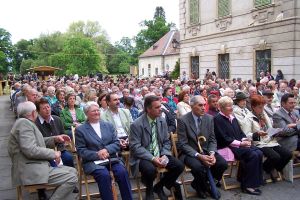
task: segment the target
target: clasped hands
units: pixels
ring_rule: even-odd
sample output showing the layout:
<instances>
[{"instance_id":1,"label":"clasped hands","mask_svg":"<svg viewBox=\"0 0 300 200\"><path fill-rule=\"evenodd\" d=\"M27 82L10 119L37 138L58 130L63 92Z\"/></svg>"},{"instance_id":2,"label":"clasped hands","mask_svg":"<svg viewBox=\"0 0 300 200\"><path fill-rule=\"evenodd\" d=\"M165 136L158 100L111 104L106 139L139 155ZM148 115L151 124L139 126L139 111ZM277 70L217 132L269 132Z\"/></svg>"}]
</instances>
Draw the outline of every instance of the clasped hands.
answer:
<instances>
[{"instance_id":1,"label":"clasped hands","mask_svg":"<svg viewBox=\"0 0 300 200\"><path fill-rule=\"evenodd\" d=\"M101 160L104 160L109 158L109 154L107 150L108 149L102 149L97 152L98 156Z\"/></svg>"},{"instance_id":2,"label":"clasped hands","mask_svg":"<svg viewBox=\"0 0 300 200\"><path fill-rule=\"evenodd\" d=\"M198 154L198 156L197 156L200 161L202 161L203 164L209 167L210 167L214 165L215 165L216 161L215 155L213 154L210 155Z\"/></svg>"},{"instance_id":3,"label":"clasped hands","mask_svg":"<svg viewBox=\"0 0 300 200\"><path fill-rule=\"evenodd\" d=\"M165 162L165 156L164 155L160 157L154 157L152 161L154 165L160 168L165 168L167 164L167 162Z\"/></svg>"}]
</instances>

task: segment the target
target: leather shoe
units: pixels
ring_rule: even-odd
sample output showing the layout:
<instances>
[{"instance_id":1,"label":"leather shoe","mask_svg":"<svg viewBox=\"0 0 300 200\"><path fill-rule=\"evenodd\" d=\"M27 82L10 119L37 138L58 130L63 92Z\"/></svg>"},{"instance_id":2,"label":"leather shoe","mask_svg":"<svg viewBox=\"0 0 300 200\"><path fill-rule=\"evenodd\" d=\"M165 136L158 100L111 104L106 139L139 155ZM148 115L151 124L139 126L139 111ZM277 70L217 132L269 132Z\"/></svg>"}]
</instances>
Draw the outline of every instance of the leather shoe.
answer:
<instances>
[{"instance_id":1,"label":"leather shoe","mask_svg":"<svg viewBox=\"0 0 300 200\"><path fill-rule=\"evenodd\" d=\"M260 195L261 193L262 192L258 189L248 188L244 188L242 191L245 193L252 195Z\"/></svg>"},{"instance_id":2,"label":"leather shoe","mask_svg":"<svg viewBox=\"0 0 300 200\"><path fill-rule=\"evenodd\" d=\"M174 188L174 192L175 200L183 200L182 193L181 192L181 188L179 183L175 182L173 186Z\"/></svg>"},{"instance_id":3,"label":"leather shoe","mask_svg":"<svg viewBox=\"0 0 300 200\"><path fill-rule=\"evenodd\" d=\"M47 193L46 195L45 189L38 189L38 200L48 200Z\"/></svg>"},{"instance_id":4,"label":"leather shoe","mask_svg":"<svg viewBox=\"0 0 300 200\"><path fill-rule=\"evenodd\" d=\"M76 187L73 189L73 193L79 193L79 191L78 187Z\"/></svg>"},{"instance_id":5,"label":"leather shoe","mask_svg":"<svg viewBox=\"0 0 300 200\"><path fill-rule=\"evenodd\" d=\"M150 187L146 187L146 200L154 200L153 187L152 186Z\"/></svg>"},{"instance_id":6,"label":"leather shoe","mask_svg":"<svg viewBox=\"0 0 300 200\"><path fill-rule=\"evenodd\" d=\"M198 197L202 199L206 199L207 197L208 196L204 193L206 192L203 192L198 186L197 188L197 184L193 181L191 184L192 187L196 190Z\"/></svg>"},{"instance_id":7,"label":"leather shoe","mask_svg":"<svg viewBox=\"0 0 300 200\"><path fill-rule=\"evenodd\" d=\"M157 184L153 187L153 191L157 194L160 200L168 200L168 198L165 194L163 190L163 186L158 183L159 184Z\"/></svg>"}]
</instances>

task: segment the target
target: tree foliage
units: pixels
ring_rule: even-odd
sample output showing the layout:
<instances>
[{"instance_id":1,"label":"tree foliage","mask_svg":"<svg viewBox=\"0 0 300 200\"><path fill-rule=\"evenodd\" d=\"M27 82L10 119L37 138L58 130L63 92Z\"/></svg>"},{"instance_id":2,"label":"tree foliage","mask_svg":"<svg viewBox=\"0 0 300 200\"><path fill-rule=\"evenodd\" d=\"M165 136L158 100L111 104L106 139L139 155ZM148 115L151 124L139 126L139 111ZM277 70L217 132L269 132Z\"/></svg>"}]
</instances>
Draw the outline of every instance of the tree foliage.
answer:
<instances>
[{"instance_id":1,"label":"tree foliage","mask_svg":"<svg viewBox=\"0 0 300 200\"><path fill-rule=\"evenodd\" d=\"M173 71L171 73L171 78L174 79L178 79L176 78L180 77L180 61L178 60L175 65L175 67Z\"/></svg>"},{"instance_id":2,"label":"tree foliage","mask_svg":"<svg viewBox=\"0 0 300 200\"><path fill-rule=\"evenodd\" d=\"M0 28L0 73L5 73L10 70L11 66L12 68L13 51L11 39L10 40L11 35L9 32L2 28Z\"/></svg>"}]
</instances>

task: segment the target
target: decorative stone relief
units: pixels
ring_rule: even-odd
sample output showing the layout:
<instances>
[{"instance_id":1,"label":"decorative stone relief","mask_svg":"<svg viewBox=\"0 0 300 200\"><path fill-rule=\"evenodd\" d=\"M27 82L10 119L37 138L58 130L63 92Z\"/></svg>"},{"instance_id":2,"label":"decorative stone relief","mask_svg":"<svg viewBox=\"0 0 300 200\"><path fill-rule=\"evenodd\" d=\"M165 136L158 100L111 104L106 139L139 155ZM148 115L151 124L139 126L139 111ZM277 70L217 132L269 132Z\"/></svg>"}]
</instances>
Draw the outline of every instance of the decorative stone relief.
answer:
<instances>
[{"instance_id":1,"label":"decorative stone relief","mask_svg":"<svg viewBox=\"0 0 300 200\"><path fill-rule=\"evenodd\" d=\"M188 27L188 32L193 36L197 36L198 32L200 32L200 29L201 25L199 24L196 25Z\"/></svg>"},{"instance_id":2,"label":"decorative stone relief","mask_svg":"<svg viewBox=\"0 0 300 200\"><path fill-rule=\"evenodd\" d=\"M226 18L220 19L216 19L215 21L216 27L220 29L222 31L224 31L228 28L229 24L230 26L232 22L232 18L231 16Z\"/></svg>"},{"instance_id":3,"label":"decorative stone relief","mask_svg":"<svg viewBox=\"0 0 300 200\"><path fill-rule=\"evenodd\" d=\"M259 10L257 9L253 10L252 17L253 18L255 22L261 23L265 23L265 22L269 21L269 17L270 15L274 15L274 6L273 6Z\"/></svg>"}]
</instances>

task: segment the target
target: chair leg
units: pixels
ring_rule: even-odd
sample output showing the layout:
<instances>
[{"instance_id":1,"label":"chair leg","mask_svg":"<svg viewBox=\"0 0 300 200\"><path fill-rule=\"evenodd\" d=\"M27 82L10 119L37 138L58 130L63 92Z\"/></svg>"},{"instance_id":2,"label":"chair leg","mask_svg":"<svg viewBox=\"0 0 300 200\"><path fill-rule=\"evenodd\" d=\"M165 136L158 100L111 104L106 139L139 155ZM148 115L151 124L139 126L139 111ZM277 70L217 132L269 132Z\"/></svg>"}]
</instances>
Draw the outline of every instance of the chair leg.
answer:
<instances>
[{"instance_id":1,"label":"chair leg","mask_svg":"<svg viewBox=\"0 0 300 200\"><path fill-rule=\"evenodd\" d=\"M22 191L22 186L17 186L16 190L17 188L17 199L19 200L23 200Z\"/></svg>"},{"instance_id":2,"label":"chair leg","mask_svg":"<svg viewBox=\"0 0 300 200\"><path fill-rule=\"evenodd\" d=\"M83 173L85 185L86 193L87 200L90 200L90 196L88 183L87 176Z\"/></svg>"},{"instance_id":3,"label":"chair leg","mask_svg":"<svg viewBox=\"0 0 300 200\"><path fill-rule=\"evenodd\" d=\"M137 188L138 192L139 200L143 200L142 195L140 181L138 176L136 179Z\"/></svg>"}]
</instances>

